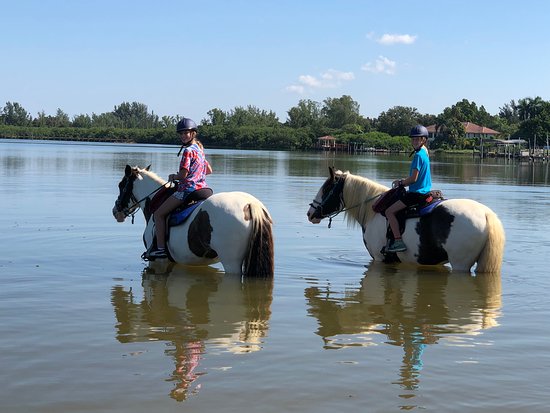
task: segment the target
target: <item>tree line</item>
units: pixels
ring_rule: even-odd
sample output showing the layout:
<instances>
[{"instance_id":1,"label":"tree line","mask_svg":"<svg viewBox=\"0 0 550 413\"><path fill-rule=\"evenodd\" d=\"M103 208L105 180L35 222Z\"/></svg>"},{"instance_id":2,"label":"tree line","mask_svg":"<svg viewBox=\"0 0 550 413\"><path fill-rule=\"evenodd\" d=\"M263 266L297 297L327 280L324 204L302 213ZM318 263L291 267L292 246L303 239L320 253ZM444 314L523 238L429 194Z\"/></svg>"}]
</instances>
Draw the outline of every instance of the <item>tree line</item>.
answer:
<instances>
[{"instance_id":1,"label":"tree line","mask_svg":"<svg viewBox=\"0 0 550 413\"><path fill-rule=\"evenodd\" d=\"M501 138L523 138L538 146L546 145L548 135L550 131L550 103L539 97L521 99L504 104L496 115L489 114L484 107L464 99L445 109L439 114L422 114L414 107L396 106L384 111L376 118L363 117L359 112L359 104L346 94L338 98L328 98L321 102L304 99L287 111L287 119L282 123L273 111L260 109L254 106L239 107L226 111L216 108L210 110L199 125L199 137L206 146L224 148L277 149L310 149L320 136L333 135L339 143L350 143L388 150L407 150L411 147L407 136L411 127L417 124L436 125L437 136L430 147L448 149L471 149L478 143L465 137L463 122L470 122L493 129L501 133ZM177 144L175 128L180 116L161 116L149 111L146 104L135 102L124 102L114 107L113 111L100 114L80 114L71 118L59 108L54 116L40 111L35 118L18 103L7 102L0 112L0 137L19 138L30 138L83 139L96 141Z\"/></svg>"}]
</instances>

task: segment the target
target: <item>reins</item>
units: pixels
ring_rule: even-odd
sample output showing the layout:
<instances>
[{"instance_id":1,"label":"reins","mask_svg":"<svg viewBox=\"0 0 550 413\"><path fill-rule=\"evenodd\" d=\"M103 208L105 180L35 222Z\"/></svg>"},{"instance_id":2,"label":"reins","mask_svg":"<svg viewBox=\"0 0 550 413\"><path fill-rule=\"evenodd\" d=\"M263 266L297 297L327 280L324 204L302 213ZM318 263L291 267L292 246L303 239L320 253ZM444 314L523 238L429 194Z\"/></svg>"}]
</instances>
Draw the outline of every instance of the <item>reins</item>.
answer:
<instances>
[{"instance_id":1,"label":"reins","mask_svg":"<svg viewBox=\"0 0 550 413\"><path fill-rule=\"evenodd\" d=\"M139 200L137 200L131 205L123 210L127 217L131 216L132 220L131 223L134 224L134 217L140 207L140 203L144 201L164 187L165 188L167 183L171 183L169 182L168 182L161 185L150 193L144 197ZM135 198L132 192L132 198L135 199ZM131 212L128 211L133 211Z\"/></svg>"},{"instance_id":2,"label":"reins","mask_svg":"<svg viewBox=\"0 0 550 413\"><path fill-rule=\"evenodd\" d=\"M331 228L332 220L332 218L336 217L338 215L343 212L346 212L350 210L358 207L364 204L368 203L381 196L383 194L378 194L360 202L355 205L348 208L345 208L345 204L343 209L326 216L329 220L328 228Z\"/></svg>"}]
</instances>

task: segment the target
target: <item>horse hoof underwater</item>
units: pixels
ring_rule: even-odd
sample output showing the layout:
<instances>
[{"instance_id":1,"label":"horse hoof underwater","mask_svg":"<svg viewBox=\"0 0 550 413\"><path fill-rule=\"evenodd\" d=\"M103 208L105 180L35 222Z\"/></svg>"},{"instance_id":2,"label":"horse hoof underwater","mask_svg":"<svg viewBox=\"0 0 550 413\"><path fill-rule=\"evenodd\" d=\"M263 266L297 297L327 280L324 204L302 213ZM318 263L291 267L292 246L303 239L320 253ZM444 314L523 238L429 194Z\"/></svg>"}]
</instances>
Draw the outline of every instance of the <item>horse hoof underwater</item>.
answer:
<instances>
[{"instance_id":1,"label":"horse hoof underwater","mask_svg":"<svg viewBox=\"0 0 550 413\"><path fill-rule=\"evenodd\" d=\"M469 272L477 262L476 273L487 273L500 272L505 242L505 233L501 222L495 213L485 205L470 199L450 199L441 201L428 214L407 219L402 238L408 249L402 252L385 253L387 242L387 221L383 215L374 211L372 207L374 201L390 189L366 178L330 169L330 176L321 187L307 212L308 220L315 224L326 218L331 218L341 212L345 213L349 225L361 225L363 233L363 241L371 257L376 261L395 261L420 265L441 265L449 263L454 271Z\"/></svg>"},{"instance_id":2,"label":"horse hoof underwater","mask_svg":"<svg viewBox=\"0 0 550 413\"><path fill-rule=\"evenodd\" d=\"M265 206L252 195L244 192L223 192L212 195L197 205L183 223L169 227L167 247L169 255L174 262L187 265L210 265L220 261L226 273L236 273L246 277L259 277L268 278L274 276L274 247L271 216ZM149 251L154 241L154 220L151 209L155 194L167 187L168 182L149 170L127 165L124 176L119 184L119 194L112 212L117 222L124 222L126 217L133 217L140 207L147 223L143 237L145 247Z\"/></svg>"}]
</instances>

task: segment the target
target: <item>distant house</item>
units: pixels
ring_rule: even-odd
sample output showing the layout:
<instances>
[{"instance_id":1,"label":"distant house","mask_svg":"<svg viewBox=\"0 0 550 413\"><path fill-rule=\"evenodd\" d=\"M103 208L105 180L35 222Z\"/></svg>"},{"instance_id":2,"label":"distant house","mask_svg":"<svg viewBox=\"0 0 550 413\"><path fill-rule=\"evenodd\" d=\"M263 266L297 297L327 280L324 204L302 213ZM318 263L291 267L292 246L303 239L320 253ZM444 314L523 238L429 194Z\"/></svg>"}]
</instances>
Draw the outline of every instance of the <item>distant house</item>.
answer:
<instances>
[{"instance_id":1,"label":"distant house","mask_svg":"<svg viewBox=\"0 0 550 413\"><path fill-rule=\"evenodd\" d=\"M474 138L493 139L501 133L487 127L477 125L471 122L462 122L463 127L464 125L465 133L464 138ZM429 139L432 140L437 136L436 131L436 125L431 125L427 127L429 135ZM441 128L438 133L442 132Z\"/></svg>"}]
</instances>

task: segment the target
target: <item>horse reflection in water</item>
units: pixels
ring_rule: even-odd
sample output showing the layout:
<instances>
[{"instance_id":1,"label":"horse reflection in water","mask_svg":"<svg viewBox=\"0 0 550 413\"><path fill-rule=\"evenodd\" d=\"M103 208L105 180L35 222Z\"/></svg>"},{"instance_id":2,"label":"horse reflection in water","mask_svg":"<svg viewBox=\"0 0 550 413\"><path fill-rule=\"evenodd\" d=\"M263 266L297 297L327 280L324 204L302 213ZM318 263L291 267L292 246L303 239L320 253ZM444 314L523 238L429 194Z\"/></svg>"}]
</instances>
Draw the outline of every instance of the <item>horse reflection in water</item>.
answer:
<instances>
[{"instance_id":1,"label":"horse reflection in water","mask_svg":"<svg viewBox=\"0 0 550 413\"><path fill-rule=\"evenodd\" d=\"M386 343L402 347L404 352L402 365L397 383L407 390L413 390L418 387L423 366L422 356L427 347L445 340L451 343L463 341L485 329L497 326L501 305L501 274L487 273L475 276L444 273L418 270L405 272L401 269L398 274L392 274L396 269L380 263L372 262L358 288L336 291L328 284L324 287L316 286L308 287L305 292L309 307L309 313L319 320L318 335L322 337L326 349L336 349L352 346L368 346L376 343L376 337L371 334L381 334L387 337Z\"/></svg>"},{"instance_id":2,"label":"horse reflection in water","mask_svg":"<svg viewBox=\"0 0 550 413\"><path fill-rule=\"evenodd\" d=\"M169 380L176 383L170 393L171 397L181 402L200 389L200 383L194 382L207 372L200 370L200 361L214 351L219 352L247 353L260 350L263 340L267 333L271 309L273 281L269 279L244 279L228 276L210 267L183 267L171 264L169 273L157 275L151 270L156 264L152 263L142 276L143 297L136 297L135 292L122 286L115 286L112 290L112 302L117 320L116 337L121 343L163 341L171 344L171 348L165 352L174 359L175 367Z\"/></svg>"}]
</instances>

